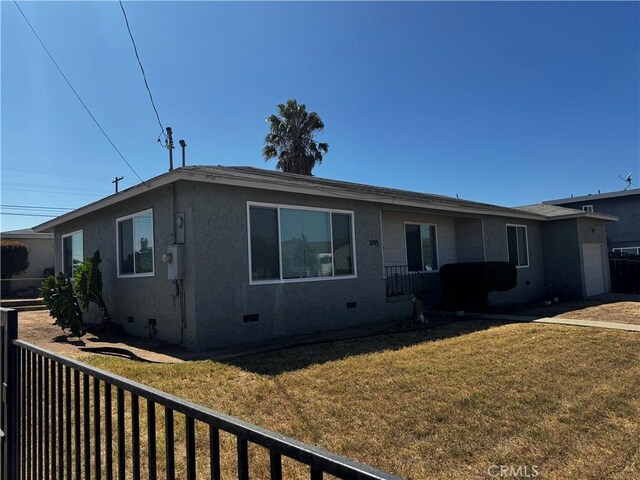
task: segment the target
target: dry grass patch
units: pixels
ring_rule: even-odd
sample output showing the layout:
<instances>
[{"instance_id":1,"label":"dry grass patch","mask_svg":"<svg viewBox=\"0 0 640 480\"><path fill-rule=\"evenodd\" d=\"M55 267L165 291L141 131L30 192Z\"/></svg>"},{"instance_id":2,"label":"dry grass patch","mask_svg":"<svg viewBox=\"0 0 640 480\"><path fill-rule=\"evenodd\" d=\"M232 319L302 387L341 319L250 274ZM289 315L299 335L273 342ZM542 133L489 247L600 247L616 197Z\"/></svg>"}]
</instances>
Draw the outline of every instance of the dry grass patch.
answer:
<instances>
[{"instance_id":1,"label":"dry grass patch","mask_svg":"<svg viewBox=\"0 0 640 480\"><path fill-rule=\"evenodd\" d=\"M584 300L565 302L548 306L542 306L520 310L516 313L526 315L534 315L546 317L557 317L584 320L590 320L631 324L640 325L640 301L618 301L610 303L602 303L602 301L588 299Z\"/></svg>"},{"instance_id":2,"label":"dry grass patch","mask_svg":"<svg viewBox=\"0 0 640 480\"><path fill-rule=\"evenodd\" d=\"M587 320L607 321L640 325L640 302L615 302L617 303L607 304L584 308L579 309L558 315L559 317L568 318L573 318Z\"/></svg>"},{"instance_id":3,"label":"dry grass patch","mask_svg":"<svg viewBox=\"0 0 640 480\"><path fill-rule=\"evenodd\" d=\"M542 478L640 478L640 335L629 332L532 324L501 325L469 322L429 330L296 348L242 358L232 363L202 361L171 365L152 365L98 356L84 358L89 363L221 411L382 469L412 479L487 478L487 468L495 464L537 466ZM199 461L206 477L206 435L200 428ZM257 478L266 478L266 465L258 467ZM223 457L231 462L233 454L230 447ZM289 479L303 475L301 470L293 470Z\"/></svg>"}]
</instances>

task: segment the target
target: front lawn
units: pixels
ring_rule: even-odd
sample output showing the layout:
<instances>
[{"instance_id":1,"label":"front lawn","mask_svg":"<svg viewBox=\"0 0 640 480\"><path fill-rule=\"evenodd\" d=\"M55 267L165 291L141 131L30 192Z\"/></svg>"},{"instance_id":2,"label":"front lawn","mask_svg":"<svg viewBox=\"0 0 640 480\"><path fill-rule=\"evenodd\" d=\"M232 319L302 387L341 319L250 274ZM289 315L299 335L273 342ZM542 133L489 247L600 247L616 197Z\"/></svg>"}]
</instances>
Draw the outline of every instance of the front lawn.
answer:
<instances>
[{"instance_id":1,"label":"front lawn","mask_svg":"<svg viewBox=\"0 0 640 480\"><path fill-rule=\"evenodd\" d=\"M492 465L527 466L530 474L533 466L542 478L640 478L640 335L631 332L534 324L493 324L469 321L433 329L295 348L247 357L226 363L201 361L169 365L142 364L98 355L84 358L89 363L246 420L396 474L412 479L471 478L490 478L487 472ZM198 445L205 463L206 439L203 427ZM234 459L230 448L224 459Z\"/></svg>"},{"instance_id":2,"label":"front lawn","mask_svg":"<svg viewBox=\"0 0 640 480\"><path fill-rule=\"evenodd\" d=\"M640 296L636 301L618 301L610 303L603 303L597 300L584 300L555 304L548 306L543 306L521 310L517 312L518 314L543 316L611 322L640 325Z\"/></svg>"}]
</instances>

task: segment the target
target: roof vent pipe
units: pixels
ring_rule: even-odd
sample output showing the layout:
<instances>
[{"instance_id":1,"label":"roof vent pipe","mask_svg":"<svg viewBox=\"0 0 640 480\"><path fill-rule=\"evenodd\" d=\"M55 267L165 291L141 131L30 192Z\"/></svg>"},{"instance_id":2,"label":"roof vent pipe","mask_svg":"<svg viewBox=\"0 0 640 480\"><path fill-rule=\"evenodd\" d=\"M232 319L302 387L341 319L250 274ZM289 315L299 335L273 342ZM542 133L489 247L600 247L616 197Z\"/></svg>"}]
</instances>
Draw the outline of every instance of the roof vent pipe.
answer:
<instances>
[{"instance_id":1,"label":"roof vent pipe","mask_svg":"<svg viewBox=\"0 0 640 480\"><path fill-rule=\"evenodd\" d=\"M185 167L186 165L185 153L185 149L187 145L185 141L182 139L180 139L179 142L180 145L182 150L182 167Z\"/></svg>"}]
</instances>

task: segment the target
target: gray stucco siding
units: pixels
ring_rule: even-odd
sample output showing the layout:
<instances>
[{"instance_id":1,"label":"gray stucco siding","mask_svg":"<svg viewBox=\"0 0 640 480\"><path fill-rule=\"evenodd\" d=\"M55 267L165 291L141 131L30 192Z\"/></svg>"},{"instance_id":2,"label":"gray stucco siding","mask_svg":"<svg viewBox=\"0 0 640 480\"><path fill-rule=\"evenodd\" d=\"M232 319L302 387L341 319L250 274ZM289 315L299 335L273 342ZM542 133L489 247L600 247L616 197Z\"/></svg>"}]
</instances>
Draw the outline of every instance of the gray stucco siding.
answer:
<instances>
[{"instance_id":1,"label":"gray stucco siding","mask_svg":"<svg viewBox=\"0 0 640 480\"><path fill-rule=\"evenodd\" d=\"M103 295L113 320L135 335L149 336L148 319L156 319L155 334L160 339L172 343L178 343L181 337L180 330L181 321L180 310L180 302L172 294L174 288L167 278L167 269L162 260L162 254L173 241L172 186L167 186L135 197L125 202L108 207L63 224L55 228L55 258L56 272L61 270L62 260L61 238L64 234L79 230L83 230L83 251L85 258L90 256L99 249L102 260L101 269L103 276ZM153 208L154 276L117 278L116 229L116 219L128 215L142 211ZM195 336L193 313L187 309L188 318L185 333L185 343L190 344ZM193 282L193 276L188 273L184 281L187 296ZM98 321L97 312L92 309L87 316L87 321ZM180 195L176 195L176 206L189 211L189 204L180 205ZM184 185L178 184L174 187L178 190ZM128 322L128 317L133 317L133 323ZM193 303L187 299L186 304ZM187 268L187 272L194 270Z\"/></svg>"},{"instance_id":2,"label":"gray stucco siding","mask_svg":"<svg viewBox=\"0 0 640 480\"><path fill-rule=\"evenodd\" d=\"M567 203L562 203L562 207L573 208L580 210L586 205L592 205L594 213L601 213L615 216L620 218L618 222L608 222L606 227L607 231L607 237L609 250L613 248L630 246L640 246L640 195L630 195L617 197L597 199L588 199L583 201Z\"/></svg>"},{"instance_id":3,"label":"gray stucco siding","mask_svg":"<svg viewBox=\"0 0 640 480\"><path fill-rule=\"evenodd\" d=\"M483 221L485 240L485 255L486 261L508 261L507 232L507 225L523 225L527 227L527 238L529 258L529 267L517 267L517 286L512 290L505 292L493 292L489 294L489 304L491 305L523 303L540 299L544 296L545 288L544 273L545 269L542 244L542 227L541 222L516 218L494 217L485 217Z\"/></svg>"},{"instance_id":4,"label":"gray stucco siding","mask_svg":"<svg viewBox=\"0 0 640 480\"><path fill-rule=\"evenodd\" d=\"M407 305L387 304L382 268L380 216L379 205L342 199L209 184L194 184L189 194L195 222L198 226L192 241L196 260L195 291L198 330L197 349L207 349L225 345L258 342L276 337L316 332L385 320L410 314ZM250 284L247 218L247 202L254 202L352 211L354 220L357 277L302 281L290 283ZM244 323L243 316L259 314L259 321ZM347 303L357 302L357 308L347 308Z\"/></svg>"},{"instance_id":5,"label":"gray stucco siding","mask_svg":"<svg viewBox=\"0 0 640 480\"><path fill-rule=\"evenodd\" d=\"M449 216L439 215L427 212L396 211L382 210L382 230L384 251L383 252L385 266L398 266L407 265L407 260L405 234L405 223L426 224L436 225L436 245L438 266L457 262L456 249L455 218ZM434 271L433 275L438 275Z\"/></svg>"}]
</instances>

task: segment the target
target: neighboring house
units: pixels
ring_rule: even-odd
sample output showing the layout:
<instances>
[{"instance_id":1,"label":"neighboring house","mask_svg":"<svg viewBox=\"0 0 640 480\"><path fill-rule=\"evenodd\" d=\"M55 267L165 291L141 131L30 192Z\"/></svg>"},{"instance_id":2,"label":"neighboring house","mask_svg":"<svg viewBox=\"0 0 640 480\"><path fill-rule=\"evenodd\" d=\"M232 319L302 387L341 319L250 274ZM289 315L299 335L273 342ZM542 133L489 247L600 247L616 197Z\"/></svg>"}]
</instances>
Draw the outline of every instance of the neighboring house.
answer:
<instances>
[{"instance_id":1,"label":"neighboring house","mask_svg":"<svg viewBox=\"0 0 640 480\"><path fill-rule=\"evenodd\" d=\"M29 266L25 272L15 275L8 281L5 281L11 285L7 289L13 293L26 292L36 293L35 290L40 285L44 270L54 266L54 254L53 249L54 241L54 237L53 233L39 233L31 229L23 229L21 230L8 231L0 233L0 237L5 240L17 240L26 244L29 252L28 256Z\"/></svg>"},{"instance_id":2,"label":"neighboring house","mask_svg":"<svg viewBox=\"0 0 640 480\"><path fill-rule=\"evenodd\" d=\"M607 226L607 238L610 251L636 255L640 254L640 188L622 191L598 194L591 194L584 196L545 201L546 204L555 205L591 212L601 213L618 217L620 221Z\"/></svg>"},{"instance_id":3,"label":"neighboring house","mask_svg":"<svg viewBox=\"0 0 640 480\"><path fill-rule=\"evenodd\" d=\"M88 257L99 248L103 262L104 297L114 319L136 335L156 334L160 339L196 350L257 342L409 316L411 311L410 295L390 297L389 282L396 281L398 270L409 280L421 272L426 283L427 303L434 308L439 300L439 267L448 263L475 261L510 261L518 266L518 284L512 291L490 294L491 304L517 303L543 299L550 285L580 297L609 290L605 223L616 218L602 214L563 209L564 215L548 214L533 207L515 209L432 195L244 167L195 166L176 169L40 225L35 230L55 233L55 269L72 270L74 258ZM589 273L595 261L599 279Z\"/></svg>"}]
</instances>

